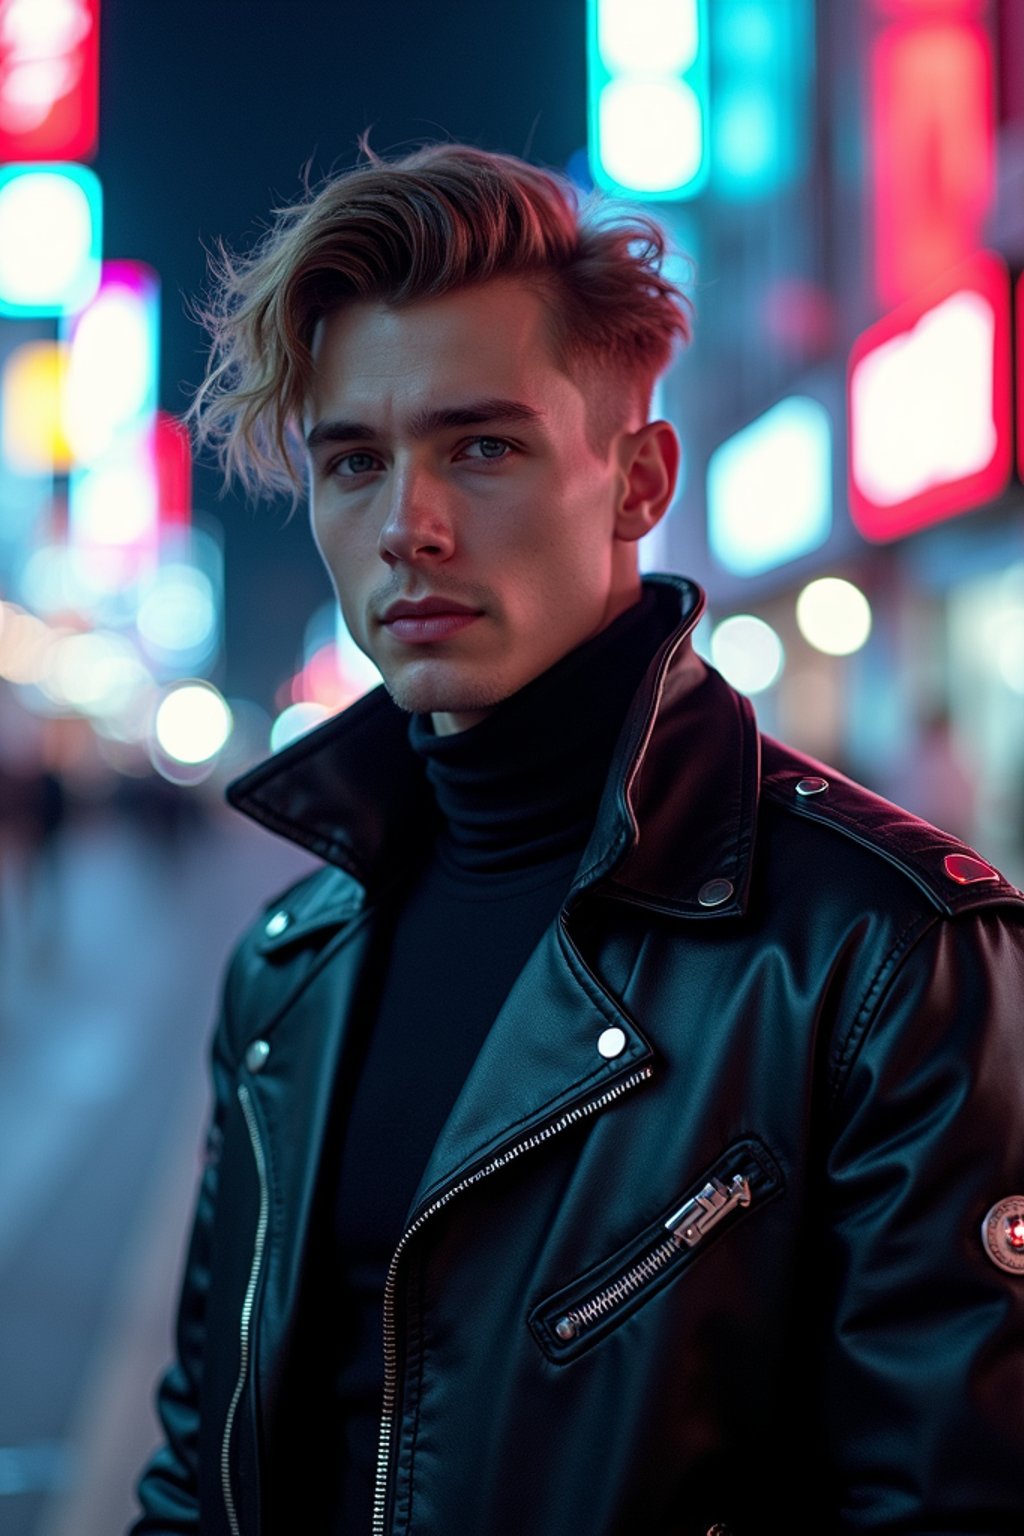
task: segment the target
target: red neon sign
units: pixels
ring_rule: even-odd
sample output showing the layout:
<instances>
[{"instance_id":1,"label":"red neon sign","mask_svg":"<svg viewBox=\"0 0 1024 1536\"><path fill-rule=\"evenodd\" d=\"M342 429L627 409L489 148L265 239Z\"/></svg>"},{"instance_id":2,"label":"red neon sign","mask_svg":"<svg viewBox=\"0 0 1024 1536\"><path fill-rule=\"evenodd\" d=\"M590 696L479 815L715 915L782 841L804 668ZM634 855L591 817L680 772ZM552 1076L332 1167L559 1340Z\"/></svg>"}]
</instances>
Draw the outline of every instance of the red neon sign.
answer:
<instances>
[{"instance_id":1,"label":"red neon sign","mask_svg":"<svg viewBox=\"0 0 1024 1536\"><path fill-rule=\"evenodd\" d=\"M157 485L158 516L161 529L171 526L188 525L191 519L191 479L192 463L189 433L183 422L169 413L158 410L153 433L153 453Z\"/></svg>"},{"instance_id":2,"label":"red neon sign","mask_svg":"<svg viewBox=\"0 0 1024 1536\"><path fill-rule=\"evenodd\" d=\"M981 252L917 300L900 308L863 332L852 349L848 377L849 485L851 518L867 539L887 541L978 506L1003 492L1012 470L1011 349L1010 279L1005 263L993 253Z\"/></svg>"},{"instance_id":3,"label":"red neon sign","mask_svg":"<svg viewBox=\"0 0 1024 1536\"><path fill-rule=\"evenodd\" d=\"M0 160L86 160L95 153L98 125L98 0L63 0L58 4L40 5L39 0L0 0Z\"/></svg>"},{"instance_id":4,"label":"red neon sign","mask_svg":"<svg viewBox=\"0 0 1024 1536\"><path fill-rule=\"evenodd\" d=\"M870 113L869 134L874 210L874 263L877 296L887 307L903 302L981 246L994 183L992 48L985 28L974 24L938 21L890 25L874 40L870 70Z\"/></svg>"}]
</instances>

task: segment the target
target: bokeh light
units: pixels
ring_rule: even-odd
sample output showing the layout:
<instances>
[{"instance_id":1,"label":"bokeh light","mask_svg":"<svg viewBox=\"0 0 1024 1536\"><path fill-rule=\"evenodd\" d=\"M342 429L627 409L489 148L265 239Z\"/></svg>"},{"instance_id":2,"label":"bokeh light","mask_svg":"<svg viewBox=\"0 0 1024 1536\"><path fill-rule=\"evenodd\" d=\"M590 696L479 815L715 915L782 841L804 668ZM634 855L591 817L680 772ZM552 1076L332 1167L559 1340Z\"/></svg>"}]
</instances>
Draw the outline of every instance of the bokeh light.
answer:
<instances>
[{"instance_id":1,"label":"bokeh light","mask_svg":"<svg viewBox=\"0 0 1024 1536\"><path fill-rule=\"evenodd\" d=\"M299 737L331 717L332 711L324 705L311 702L299 702L288 706L276 717L271 728L270 739L271 752L277 752Z\"/></svg>"},{"instance_id":2,"label":"bokeh light","mask_svg":"<svg viewBox=\"0 0 1024 1536\"><path fill-rule=\"evenodd\" d=\"M826 654L838 656L852 654L864 645L871 633L872 619L870 604L861 590L848 580L825 576L808 583L799 594L796 604L796 619L799 630L808 643Z\"/></svg>"},{"instance_id":3,"label":"bokeh light","mask_svg":"<svg viewBox=\"0 0 1024 1536\"><path fill-rule=\"evenodd\" d=\"M213 653L217 634L217 606L212 581L202 570L184 563L174 562L158 567L140 602L137 619L138 633L147 650L158 660L170 662L187 658L187 664L194 668Z\"/></svg>"},{"instance_id":4,"label":"bokeh light","mask_svg":"<svg viewBox=\"0 0 1024 1536\"><path fill-rule=\"evenodd\" d=\"M724 620L713 629L710 645L712 663L732 685L745 694L752 695L766 690L777 681L783 669L785 658L782 642L775 630L763 620L751 614L739 614Z\"/></svg>"},{"instance_id":5,"label":"bokeh light","mask_svg":"<svg viewBox=\"0 0 1024 1536\"><path fill-rule=\"evenodd\" d=\"M185 765L194 765L207 762L216 757L226 743L232 728L231 711L222 695L211 683L193 679L173 686L166 691L156 711L154 722L155 744L172 760Z\"/></svg>"}]
</instances>

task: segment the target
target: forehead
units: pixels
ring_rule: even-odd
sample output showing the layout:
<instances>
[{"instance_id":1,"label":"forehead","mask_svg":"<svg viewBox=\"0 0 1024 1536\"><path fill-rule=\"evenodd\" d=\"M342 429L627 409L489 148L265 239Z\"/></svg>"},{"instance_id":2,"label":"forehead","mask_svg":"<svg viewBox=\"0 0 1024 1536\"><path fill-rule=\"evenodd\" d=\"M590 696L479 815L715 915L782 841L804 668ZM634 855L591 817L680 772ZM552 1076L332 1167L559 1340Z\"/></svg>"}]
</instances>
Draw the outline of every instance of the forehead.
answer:
<instances>
[{"instance_id":1,"label":"forehead","mask_svg":"<svg viewBox=\"0 0 1024 1536\"><path fill-rule=\"evenodd\" d=\"M464 397L489 396L512 398L547 409L567 407L578 389L556 364L544 302L536 292L520 282L498 280L398 307L375 302L352 303L322 318L316 328L312 349L314 371L308 412L314 420L341 406L373 405L379 413L423 404L425 395L448 403Z\"/></svg>"}]
</instances>

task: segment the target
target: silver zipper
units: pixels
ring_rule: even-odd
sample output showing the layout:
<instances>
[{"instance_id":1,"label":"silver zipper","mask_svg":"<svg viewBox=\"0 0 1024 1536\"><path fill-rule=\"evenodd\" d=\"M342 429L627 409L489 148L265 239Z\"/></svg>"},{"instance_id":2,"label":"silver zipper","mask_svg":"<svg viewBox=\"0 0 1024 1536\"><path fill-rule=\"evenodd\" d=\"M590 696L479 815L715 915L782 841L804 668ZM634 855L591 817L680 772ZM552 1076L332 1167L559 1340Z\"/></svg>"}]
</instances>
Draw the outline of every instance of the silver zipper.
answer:
<instances>
[{"instance_id":1,"label":"silver zipper","mask_svg":"<svg viewBox=\"0 0 1024 1536\"><path fill-rule=\"evenodd\" d=\"M221 1482L226 1513L232 1536L241 1536L231 1484L230 1467L230 1444L235 1415L247 1378L250 1354L250 1327L253 1304L261 1267L269 1215L269 1201L265 1160L248 1088L243 1084L238 1086L238 1095L249 1132L259 1179L260 1203L251 1269L242 1308L240 1326L240 1360L238 1377L226 1417L221 1450Z\"/></svg>"},{"instance_id":2,"label":"silver zipper","mask_svg":"<svg viewBox=\"0 0 1024 1536\"><path fill-rule=\"evenodd\" d=\"M387 1477L393 1429L397 1380L397 1355L394 1316L394 1306L398 1264L407 1244L429 1218L467 1188L511 1163L523 1153L540 1145L581 1120L605 1107L653 1075L653 1067L646 1065L589 1102L568 1110L555 1121L528 1136L446 1190L425 1208L403 1235L391 1259L384 1290L384 1355L385 1372L383 1405L379 1443L373 1518L373 1536L384 1536L387 1498Z\"/></svg>"},{"instance_id":3,"label":"silver zipper","mask_svg":"<svg viewBox=\"0 0 1024 1536\"><path fill-rule=\"evenodd\" d=\"M663 1224L670 1234L613 1281L582 1303L563 1314L553 1326L557 1338L564 1343L572 1342L585 1329L601 1319L655 1278L683 1249L695 1247L726 1214L738 1206L745 1207L752 1203L749 1180L736 1174L727 1187L717 1177L708 1182L697 1195L688 1201Z\"/></svg>"}]
</instances>

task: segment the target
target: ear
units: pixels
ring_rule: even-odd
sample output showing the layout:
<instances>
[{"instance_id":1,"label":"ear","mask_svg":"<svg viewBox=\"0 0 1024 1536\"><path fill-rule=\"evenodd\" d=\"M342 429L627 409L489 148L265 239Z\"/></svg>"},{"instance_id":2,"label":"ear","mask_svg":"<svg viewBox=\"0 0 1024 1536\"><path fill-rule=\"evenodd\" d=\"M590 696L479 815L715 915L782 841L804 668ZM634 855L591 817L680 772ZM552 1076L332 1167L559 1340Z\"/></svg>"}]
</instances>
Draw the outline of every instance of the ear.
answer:
<instances>
[{"instance_id":1,"label":"ear","mask_svg":"<svg viewBox=\"0 0 1024 1536\"><path fill-rule=\"evenodd\" d=\"M615 519L615 537L630 542L639 540L659 522L669 507L675 490L681 457L681 448L677 433L669 422L657 419L634 431L623 433L618 445L619 465L622 478Z\"/></svg>"}]
</instances>

